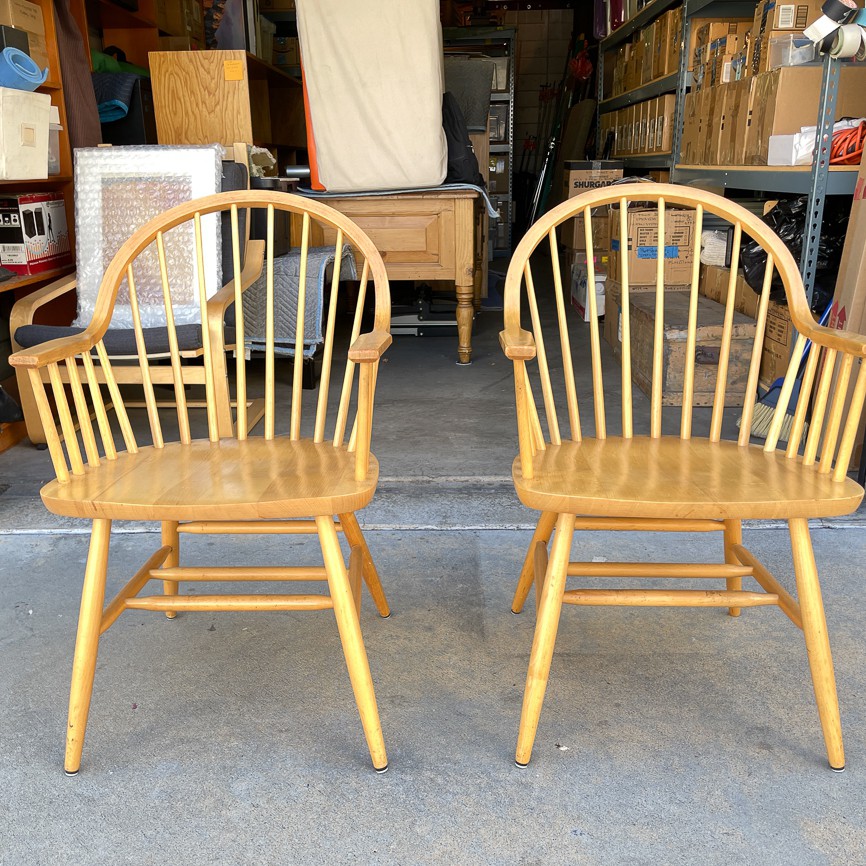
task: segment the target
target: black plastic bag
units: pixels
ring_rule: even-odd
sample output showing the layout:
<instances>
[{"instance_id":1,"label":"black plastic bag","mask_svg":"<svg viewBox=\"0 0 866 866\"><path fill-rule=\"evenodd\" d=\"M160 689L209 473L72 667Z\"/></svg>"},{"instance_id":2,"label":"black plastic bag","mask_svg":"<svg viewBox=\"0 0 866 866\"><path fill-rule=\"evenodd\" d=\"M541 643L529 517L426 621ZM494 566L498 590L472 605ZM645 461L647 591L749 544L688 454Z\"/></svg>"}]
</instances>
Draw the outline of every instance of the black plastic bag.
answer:
<instances>
[{"instance_id":1,"label":"black plastic bag","mask_svg":"<svg viewBox=\"0 0 866 866\"><path fill-rule=\"evenodd\" d=\"M832 297L846 233L850 209L850 204L829 197L825 202L825 207L818 248L813 309L823 310ZM795 260L799 265L802 249L806 221L807 195L794 198L780 200L763 218L790 250ZM741 248L740 261L746 281L753 290L760 292L762 288L767 255L757 242L745 237ZM776 271L773 278L770 296L772 300L785 303L784 288Z\"/></svg>"}]
</instances>

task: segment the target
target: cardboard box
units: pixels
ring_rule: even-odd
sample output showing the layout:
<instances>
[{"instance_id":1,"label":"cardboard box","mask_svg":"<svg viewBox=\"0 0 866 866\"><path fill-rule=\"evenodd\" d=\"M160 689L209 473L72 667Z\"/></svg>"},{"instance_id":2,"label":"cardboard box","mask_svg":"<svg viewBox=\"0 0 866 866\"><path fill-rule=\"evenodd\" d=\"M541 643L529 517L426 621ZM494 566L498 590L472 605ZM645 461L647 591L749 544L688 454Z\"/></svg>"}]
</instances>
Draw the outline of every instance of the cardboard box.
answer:
<instances>
[{"instance_id":1,"label":"cardboard box","mask_svg":"<svg viewBox=\"0 0 866 866\"><path fill-rule=\"evenodd\" d=\"M653 69L655 54L655 39L656 27L654 22L646 27L641 32L641 40L643 45L642 54L641 77L641 83L649 83L653 78Z\"/></svg>"},{"instance_id":2,"label":"cardboard box","mask_svg":"<svg viewBox=\"0 0 866 866\"><path fill-rule=\"evenodd\" d=\"M623 167L621 163L612 160L598 161L586 161L566 160L564 164L564 199L570 198L591 189L608 186L623 177Z\"/></svg>"},{"instance_id":3,"label":"cardboard box","mask_svg":"<svg viewBox=\"0 0 866 866\"><path fill-rule=\"evenodd\" d=\"M7 88L0 88L0 180L23 180L48 178L48 152L50 95Z\"/></svg>"},{"instance_id":4,"label":"cardboard box","mask_svg":"<svg viewBox=\"0 0 866 866\"><path fill-rule=\"evenodd\" d=\"M754 22L758 24L760 30L773 30L802 31L823 13L821 9L823 0L805 0L795 3L777 2L777 0L764 0L756 8Z\"/></svg>"},{"instance_id":5,"label":"cardboard box","mask_svg":"<svg viewBox=\"0 0 866 866\"><path fill-rule=\"evenodd\" d=\"M784 376L791 360L791 349L793 333L793 327L787 306L771 301L768 306L767 319L763 345L759 377L762 386L769 387L775 380Z\"/></svg>"},{"instance_id":6,"label":"cardboard box","mask_svg":"<svg viewBox=\"0 0 866 866\"><path fill-rule=\"evenodd\" d=\"M670 50L671 30L670 32L671 17L669 13L656 20L653 46L652 79L663 77L669 74L667 67L667 60Z\"/></svg>"},{"instance_id":7,"label":"cardboard box","mask_svg":"<svg viewBox=\"0 0 866 866\"><path fill-rule=\"evenodd\" d=\"M682 6L668 12L666 16L669 20L668 27L670 38L668 44L668 51L665 63L665 74L670 74L678 72L679 68L682 45L682 36L683 14Z\"/></svg>"},{"instance_id":8,"label":"cardboard box","mask_svg":"<svg viewBox=\"0 0 866 866\"><path fill-rule=\"evenodd\" d=\"M691 165L696 164L700 161L695 158L699 131L699 111L702 94L693 91L686 94L684 104L684 111L683 128L681 140L681 160L683 164Z\"/></svg>"},{"instance_id":9,"label":"cardboard box","mask_svg":"<svg viewBox=\"0 0 866 866\"><path fill-rule=\"evenodd\" d=\"M203 46L196 40L189 36L166 36L158 38L159 51L180 51L203 50Z\"/></svg>"},{"instance_id":10,"label":"cardboard box","mask_svg":"<svg viewBox=\"0 0 866 866\"><path fill-rule=\"evenodd\" d=\"M610 274L617 275L621 274L620 256L627 252L630 284L655 284L658 249L658 212L654 209L630 209L627 222L628 236L625 244L620 236L620 220L616 211L611 211L611 261ZM667 209L665 217L664 255L665 259L664 276L666 284L683 284L691 281L694 246L695 211Z\"/></svg>"},{"instance_id":11,"label":"cardboard box","mask_svg":"<svg viewBox=\"0 0 866 866\"><path fill-rule=\"evenodd\" d=\"M603 212L593 213L591 218L593 247L596 254L608 255L610 248L610 222L606 207ZM585 255L586 247L586 242L583 216L578 216L562 224L560 231L560 239L571 251L579 251Z\"/></svg>"},{"instance_id":12,"label":"cardboard box","mask_svg":"<svg viewBox=\"0 0 866 866\"><path fill-rule=\"evenodd\" d=\"M662 153L670 153L672 148L675 101L675 95L664 95L657 100L657 111L656 138L653 152Z\"/></svg>"},{"instance_id":13,"label":"cardboard box","mask_svg":"<svg viewBox=\"0 0 866 866\"><path fill-rule=\"evenodd\" d=\"M42 10L40 6L27 0L0 0L0 24L27 31L45 37L45 28Z\"/></svg>"},{"instance_id":14,"label":"cardboard box","mask_svg":"<svg viewBox=\"0 0 866 866\"><path fill-rule=\"evenodd\" d=\"M183 0L183 5L186 28L187 33L194 39L203 44L205 40L204 23L204 18L201 0Z\"/></svg>"},{"instance_id":15,"label":"cardboard box","mask_svg":"<svg viewBox=\"0 0 866 866\"><path fill-rule=\"evenodd\" d=\"M292 37L275 37L274 44L273 64L276 66L297 67L301 66L299 42L298 38Z\"/></svg>"},{"instance_id":16,"label":"cardboard box","mask_svg":"<svg viewBox=\"0 0 866 866\"><path fill-rule=\"evenodd\" d=\"M156 16L159 29L172 36L192 36L187 26L186 10L184 4L178 0L157 0L156 9Z\"/></svg>"},{"instance_id":17,"label":"cardboard box","mask_svg":"<svg viewBox=\"0 0 866 866\"><path fill-rule=\"evenodd\" d=\"M723 165L741 165L745 163L746 145L750 132L753 116L754 101L756 78L751 77L732 83L729 87L733 103L730 115L731 123L727 126L723 142L723 156L720 152L720 158Z\"/></svg>"},{"instance_id":18,"label":"cardboard box","mask_svg":"<svg viewBox=\"0 0 866 866\"><path fill-rule=\"evenodd\" d=\"M760 106L760 111L753 112L746 142L745 163L750 164L767 165L769 136L799 132L801 127L815 124L822 73L822 68L801 66L780 68L757 76L752 104ZM835 118L866 116L866 67L842 65Z\"/></svg>"},{"instance_id":19,"label":"cardboard box","mask_svg":"<svg viewBox=\"0 0 866 866\"><path fill-rule=\"evenodd\" d=\"M59 193L48 192L0 196L0 265L20 275L30 275L70 264L72 260L64 199Z\"/></svg>"}]
</instances>

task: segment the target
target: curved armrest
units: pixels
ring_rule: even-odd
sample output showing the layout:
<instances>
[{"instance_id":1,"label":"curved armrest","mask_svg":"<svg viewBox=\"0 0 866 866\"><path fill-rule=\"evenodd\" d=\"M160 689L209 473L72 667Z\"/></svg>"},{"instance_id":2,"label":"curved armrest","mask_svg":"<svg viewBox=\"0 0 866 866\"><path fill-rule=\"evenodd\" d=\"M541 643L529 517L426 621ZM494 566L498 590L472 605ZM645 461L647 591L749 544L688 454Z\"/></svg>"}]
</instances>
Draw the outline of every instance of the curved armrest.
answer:
<instances>
[{"instance_id":1,"label":"curved armrest","mask_svg":"<svg viewBox=\"0 0 866 866\"><path fill-rule=\"evenodd\" d=\"M515 330L503 330L500 334L500 344L506 356L512 360L532 360L536 355L536 349L533 335L528 331L521 329Z\"/></svg>"},{"instance_id":2,"label":"curved armrest","mask_svg":"<svg viewBox=\"0 0 866 866\"><path fill-rule=\"evenodd\" d=\"M358 337L351 346L348 353L349 359L357 363L377 361L392 342L391 334L385 331L373 330Z\"/></svg>"},{"instance_id":3,"label":"curved armrest","mask_svg":"<svg viewBox=\"0 0 866 866\"><path fill-rule=\"evenodd\" d=\"M803 320L798 316L792 314L792 321L798 332L810 339L816 344L860 357L866 357L866 336L855 332L844 331L830 328L818 324L812 320Z\"/></svg>"},{"instance_id":4,"label":"curved armrest","mask_svg":"<svg viewBox=\"0 0 866 866\"><path fill-rule=\"evenodd\" d=\"M9 363L14 367L30 368L37 369L53 363L57 363L71 357L88 352L98 343L99 339L89 327L80 334L60 338L43 343L31 348L19 350L10 356Z\"/></svg>"},{"instance_id":5,"label":"curved armrest","mask_svg":"<svg viewBox=\"0 0 866 866\"><path fill-rule=\"evenodd\" d=\"M265 253L265 241L254 240L247 243L244 267L241 274L241 292L246 291L261 275L263 268ZM225 311L235 300L235 289L233 278L207 301L208 319L218 313L221 321Z\"/></svg>"},{"instance_id":6,"label":"curved armrest","mask_svg":"<svg viewBox=\"0 0 866 866\"><path fill-rule=\"evenodd\" d=\"M19 327L32 324L37 310L56 298L74 290L77 286L77 278L73 275L60 279L40 288L15 302L10 315L9 327L14 349L18 347L15 341L15 333Z\"/></svg>"}]
</instances>

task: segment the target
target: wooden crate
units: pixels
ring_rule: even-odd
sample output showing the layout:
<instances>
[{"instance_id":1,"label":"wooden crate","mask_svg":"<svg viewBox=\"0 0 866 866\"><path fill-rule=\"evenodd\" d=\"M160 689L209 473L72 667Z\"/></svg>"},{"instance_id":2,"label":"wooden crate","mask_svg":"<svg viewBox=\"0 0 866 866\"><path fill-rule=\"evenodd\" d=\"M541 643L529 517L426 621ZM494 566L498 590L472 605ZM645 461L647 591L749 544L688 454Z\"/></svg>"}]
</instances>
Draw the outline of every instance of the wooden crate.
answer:
<instances>
[{"instance_id":1,"label":"wooden crate","mask_svg":"<svg viewBox=\"0 0 866 866\"><path fill-rule=\"evenodd\" d=\"M690 294L681 290L665 293L663 372L663 406L681 406L685 363L688 315ZM715 389L725 307L700 295L698 303L695 357L694 406L712 406ZM647 395L651 395L653 342L655 315L655 293L639 293L630 296L631 322L632 372L633 380ZM725 405L735 407L743 406L748 369L756 331L756 322L736 311L734 315ZM606 311L612 320L605 322L605 336L612 346L617 357L621 357L621 298L615 287Z\"/></svg>"}]
</instances>

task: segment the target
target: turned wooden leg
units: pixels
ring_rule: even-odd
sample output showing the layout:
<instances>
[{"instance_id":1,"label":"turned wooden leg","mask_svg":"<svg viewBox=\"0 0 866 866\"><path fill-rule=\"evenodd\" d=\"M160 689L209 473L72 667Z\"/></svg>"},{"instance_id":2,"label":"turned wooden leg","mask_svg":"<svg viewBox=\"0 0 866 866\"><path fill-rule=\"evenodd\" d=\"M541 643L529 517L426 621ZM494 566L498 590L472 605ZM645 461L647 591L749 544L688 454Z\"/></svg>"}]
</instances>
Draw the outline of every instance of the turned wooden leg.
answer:
<instances>
[{"instance_id":1,"label":"turned wooden leg","mask_svg":"<svg viewBox=\"0 0 866 866\"><path fill-rule=\"evenodd\" d=\"M458 332L458 355L460 364L467 364L471 363L472 348L471 344L473 320L475 312L474 303L474 286L464 286L456 285L457 305L456 313Z\"/></svg>"},{"instance_id":2,"label":"turned wooden leg","mask_svg":"<svg viewBox=\"0 0 866 866\"><path fill-rule=\"evenodd\" d=\"M79 772L85 732L91 699L104 601L111 521L106 519L95 519L93 523L88 557L83 586L74 656L69 704L66 743L65 770L68 776Z\"/></svg>"},{"instance_id":3,"label":"turned wooden leg","mask_svg":"<svg viewBox=\"0 0 866 866\"><path fill-rule=\"evenodd\" d=\"M174 521L163 521L161 525L161 542L163 546L170 546L173 550L166 558L162 567L177 567L179 563L179 542L178 523ZM163 580L163 595L177 595L179 588L178 581ZM176 611L166 611L165 616L171 620L177 616Z\"/></svg>"},{"instance_id":4,"label":"turned wooden leg","mask_svg":"<svg viewBox=\"0 0 866 866\"><path fill-rule=\"evenodd\" d=\"M820 588L807 520L802 518L789 520L798 595L806 645L818 710L830 765L833 770L843 770L845 764L839 708L829 640Z\"/></svg>"},{"instance_id":5,"label":"turned wooden leg","mask_svg":"<svg viewBox=\"0 0 866 866\"><path fill-rule=\"evenodd\" d=\"M357 547L361 549L363 568L363 578L373 599L379 614L383 617L389 617L391 612L374 562L356 517L353 513L339 515L339 520L350 547Z\"/></svg>"},{"instance_id":6,"label":"turned wooden leg","mask_svg":"<svg viewBox=\"0 0 866 866\"><path fill-rule=\"evenodd\" d=\"M731 545L736 544L742 545L742 524L740 520L734 520L730 519L724 521L724 540L725 562L729 564L741 564L731 550ZM730 591L740 591L742 588L742 577L726 578L726 588ZM728 609L729 615L735 617L740 616L741 608L733 607Z\"/></svg>"},{"instance_id":7,"label":"turned wooden leg","mask_svg":"<svg viewBox=\"0 0 866 866\"><path fill-rule=\"evenodd\" d=\"M519 614L522 610L531 587L535 578L535 553L538 542L543 542L546 546L549 540L556 522L556 514L552 512L543 512L540 516L525 558L513 599L511 608L513 613Z\"/></svg>"},{"instance_id":8,"label":"turned wooden leg","mask_svg":"<svg viewBox=\"0 0 866 866\"><path fill-rule=\"evenodd\" d=\"M518 766L525 767L530 759L548 678L561 610L575 520L574 515L559 515L556 524L556 532L544 584L530 659L519 729L515 761Z\"/></svg>"},{"instance_id":9,"label":"turned wooden leg","mask_svg":"<svg viewBox=\"0 0 866 866\"><path fill-rule=\"evenodd\" d=\"M329 517L317 517L316 522L337 623L349 674L366 739L374 767L379 772L387 771L387 758L369 665L361 633L359 621L333 519Z\"/></svg>"}]
</instances>

